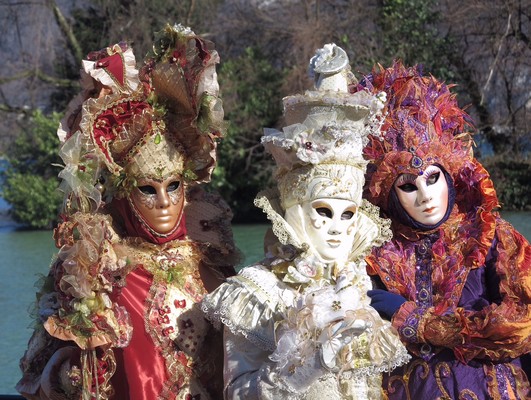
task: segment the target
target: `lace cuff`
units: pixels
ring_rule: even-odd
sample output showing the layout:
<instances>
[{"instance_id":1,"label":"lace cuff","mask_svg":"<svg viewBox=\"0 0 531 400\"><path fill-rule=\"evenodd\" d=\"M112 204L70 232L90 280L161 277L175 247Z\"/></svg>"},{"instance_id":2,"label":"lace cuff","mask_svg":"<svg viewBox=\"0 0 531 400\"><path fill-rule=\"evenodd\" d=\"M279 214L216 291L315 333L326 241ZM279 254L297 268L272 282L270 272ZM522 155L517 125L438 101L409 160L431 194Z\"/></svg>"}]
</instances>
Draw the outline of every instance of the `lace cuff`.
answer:
<instances>
[{"instance_id":1,"label":"lace cuff","mask_svg":"<svg viewBox=\"0 0 531 400\"><path fill-rule=\"evenodd\" d=\"M238 276L232 277L214 291L203 298L202 309L206 316L218 330L223 323L234 335L242 335L255 345L264 350L273 351L276 346L274 335L275 322L283 317L283 311L286 305L294 295L278 286L280 283L274 275L260 266L252 266L243 269Z\"/></svg>"}]
</instances>

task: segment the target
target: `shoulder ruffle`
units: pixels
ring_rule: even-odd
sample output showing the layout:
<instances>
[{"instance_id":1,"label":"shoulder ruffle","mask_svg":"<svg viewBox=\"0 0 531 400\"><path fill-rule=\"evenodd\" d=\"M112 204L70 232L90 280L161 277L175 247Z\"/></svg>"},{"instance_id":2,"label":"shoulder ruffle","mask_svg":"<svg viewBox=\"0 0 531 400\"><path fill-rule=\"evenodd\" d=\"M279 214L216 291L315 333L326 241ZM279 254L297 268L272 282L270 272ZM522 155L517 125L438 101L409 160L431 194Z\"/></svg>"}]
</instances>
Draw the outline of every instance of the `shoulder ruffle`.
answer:
<instances>
[{"instance_id":1,"label":"shoulder ruffle","mask_svg":"<svg viewBox=\"0 0 531 400\"><path fill-rule=\"evenodd\" d=\"M286 286L271 272L261 265L254 265L245 268L236 276L230 278L213 292L204 297L202 303L202 309L208 319L219 329L222 324L230 329L232 333L243 336L256 346L267 351L273 351L276 347L274 330L276 321L283 319L283 310L294 302L295 292Z\"/></svg>"}]
</instances>

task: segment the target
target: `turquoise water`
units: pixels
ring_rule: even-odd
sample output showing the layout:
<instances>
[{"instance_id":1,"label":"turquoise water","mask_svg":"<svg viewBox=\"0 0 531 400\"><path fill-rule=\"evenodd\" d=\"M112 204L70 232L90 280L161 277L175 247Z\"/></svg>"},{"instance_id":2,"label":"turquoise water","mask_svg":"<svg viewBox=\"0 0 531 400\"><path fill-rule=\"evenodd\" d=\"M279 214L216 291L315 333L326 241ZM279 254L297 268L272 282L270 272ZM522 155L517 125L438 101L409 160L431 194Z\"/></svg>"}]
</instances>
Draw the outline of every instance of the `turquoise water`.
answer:
<instances>
[{"instance_id":1,"label":"turquoise water","mask_svg":"<svg viewBox=\"0 0 531 400\"><path fill-rule=\"evenodd\" d=\"M0 320L0 394L12 394L16 393L14 386L20 377L18 365L19 360L25 350L27 341L32 333L30 317L28 311L35 298L36 289L34 285L39 277L46 274L53 255L56 251L50 231L25 231L15 230L13 225L0 214L0 306L3 311ZM263 254L263 238L268 226L264 225L240 225L234 227L234 239L245 257L240 266L248 265L261 259ZM531 212L529 213L505 213L504 217L529 239L531 239Z\"/></svg>"}]
</instances>

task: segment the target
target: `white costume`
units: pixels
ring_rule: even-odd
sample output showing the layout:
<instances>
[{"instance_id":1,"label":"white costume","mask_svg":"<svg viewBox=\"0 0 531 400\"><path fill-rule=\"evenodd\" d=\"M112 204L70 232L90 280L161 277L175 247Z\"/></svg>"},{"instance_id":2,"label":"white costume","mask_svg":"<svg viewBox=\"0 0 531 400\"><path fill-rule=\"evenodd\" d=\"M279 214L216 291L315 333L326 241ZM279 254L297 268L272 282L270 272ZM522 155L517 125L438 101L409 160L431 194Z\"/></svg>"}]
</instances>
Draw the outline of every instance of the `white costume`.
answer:
<instances>
[{"instance_id":1,"label":"white costume","mask_svg":"<svg viewBox=\"0 0 531 400\"><path fill-rule=\"evenodd\" d=\"M266 257L262 262L245 268L204 299L201 308L216 326L224 325L225 357L224 378L226 399L381 399L381 373L406 362L409 356L389 322L382 320L372 306L366 293L371 287L364 259L373 246L378 246L390 239L389 222L378 217L378 209L361 199L366 162L362 159L362 150L368 134L379 129L380 111L383 105L381 99L366 92L348 95L348 85L355 83L345 51L331 44L319 50L309 64L315 78L316 90L284 99L284 111L288 126L281 131L267 130L262 141L277 163L276 176L278 187L260 193L254 202L267 213L277 240L269 240Z\"/></svg>"}]
</instances>

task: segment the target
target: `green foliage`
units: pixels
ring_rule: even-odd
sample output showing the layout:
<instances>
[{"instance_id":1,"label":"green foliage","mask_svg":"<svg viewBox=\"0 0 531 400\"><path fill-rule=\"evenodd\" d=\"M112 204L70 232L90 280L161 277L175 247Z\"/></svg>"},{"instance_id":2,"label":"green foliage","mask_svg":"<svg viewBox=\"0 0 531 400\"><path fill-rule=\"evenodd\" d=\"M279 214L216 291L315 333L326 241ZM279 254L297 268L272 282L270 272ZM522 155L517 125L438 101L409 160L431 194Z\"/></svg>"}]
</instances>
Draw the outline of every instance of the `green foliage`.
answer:
<instances>
[{"instance_id":1,"label":"green foliage","mask_svg":"<svg viewBox=\"0 0 531 400\"><path fill-rule=\"evenodd\" d=\"M15 221L35 229L50 229L57 217L61 196L57 189L58 183L57 179L53 178L46 179L42 176L31 174L25 174L9 172L6 177L4 189L2 194L6 201L11 204L11 215Z\"/></svg>"},{"instance_id":2,"label":"green foliage","mask_svg":"<svg viewBox=\"0 0 531 400\"><path fill-rule=\"evenodd\" d=\"M18 172L23 173L39 174L48 177L57 175L57 170L51 165L60 161L58 154L59 142L56 133L61 117L59 113L54 113L49 116L45 116L40 110L36 110L33 114L28 125L25 130L21 131L9 148L7 156L12 169Z\"/></svg>"},{"instance_id":3,"label":"green foliage","mask_svg":"<svg viewBox=\"0 0 531 400\"><path fill-rule=\"evenodd\" d=\"M503 210L509 211L524 210L531 210L531 160L527 158L515 157L492 156L484 159L482 163L489 172L493 181L500 202Z\"/></svg>"},{"instance_id":4,"label":"green foliage","mask_svg":"<svg viewBox=\"0 0 531 400\"><path fill-rule=\"evenodd\" d=\"M406 65L423 64L425 73L430 73L442 80L458 83L468 91L476 85L474 74L463 74L463 67L458 64L462 56L458 50L462 40L454 39L446 30L451 23L437 0L382 0L359 8L353 3L340 8L339 2L321 3L319 15L323 24L334 29L327 31L299 19L301 13L284 13L282 18L274 14L275 7L259 9L254 6L239 7L220 0L197 0L137 2L94 0L72 11L70 22L77 41L85 54L123 40L133 44L138 65L151 47L153 35L167 23L181 23L191 27L197 33L214 41L223 61L218 73L229 129L218 150L218 166L214 172L212 185L231 205L237 222L261 220L263 213L252 205L258 191L272 185L273 165L271 157L264 153L260 140L264 127L279 127L281 118L281 86L286 94L296 93L291 87L305 87L301 79L302 73L293 73L296 68L305 68L306 58L299 55L319 46L324 37L336 37L335 41L356 57L355 61L360 72L367 73L375 61L387 67L394 59L401 58ZM55 132L59 118L58 113L48 116L36 111L25 131L21 132L7 152L9 168L4 174L2 195L13 207L13 215L18 221L31 226L47 227L56 216L59 194L55 191L58 169L51 166L58 162L58 144ZM530 208L529 161L499 161L487 161L501 201L507 209ZM73 47L64 37L57 41L65 46L54 59L56 76L72 80L72 86L58 86L48 104L52 110L63 110L70 99L79 92L78 82L80 61L71 51ZM290 74L279 68L282 63L290 68ZM352 26L346 31L341 21L347 21ZM332 13L324 19L327 7ZM243 12L249 13L243 17L234 11ZM269 26L270 35L262 26Z\"/></svg>"},{"instance_id":5,"label":"green foliage","mask_svg":"<svg viewBox=\"0 0 531 400\"><path fill-rule=\"evenodd\" d=\"M90 5L88 7L81 9L74 9L72 12L72 17L73 29L76 35L76 39L81 46L85 54L87 54L92 51L96 51L109 45L111 43L107 43L106 30L107 22L100 7ZM79 60L76 60L76 65L79 65Z\"/></svg>"},{"instance_id":6,"label":"green foliage","mask_svg":"<svg viewBox=\"0 0 531 400\"><path fill-rule=\"evenodd\" d=\"M52 165L61 161L58 155L59 143L56 133L60 118L60 114L54 113L48 117L37 110L33 115L26 129L21 132L10 146L7 153L7 167L3 174L3 186L1 195L11 206L11 215L15 221L31 228L50 228L56 220L61 200L61 196L57 190L59 181L57 177L58 169Z\"/></svg>"},{"instance_id":7,"label":"green foliage","mask_svg":"<svg viewBox=\"0 0 531 400\"><path fill-rule=\"evenodd\" d=\"M244 54L237 58L226 62L222 65L219 74L220 85L223 92L224 106L229 126L227 134L218 149L218 166L214 172L212 184L229 203L235 215L234 220L238 222L260 220L263 215L253 205L253 200L258 192L271 184L272 164L271 157L265 153L260 142L264 127L273 127L282 114L280 89L283 78L283 72L276 70L257 49L247 48Z\"/></svg>"},{"instance_id":8,"label":"green foliage","mask_svg":"<svg viewBox=\"0 0 531 400\"><path fill-rule=\"evenodd\" d=\"M383 51L383 65L390 65L393 59L400 59L407 65L421 64L425 66L425 71L431 73L443 81L453 78L454 74L449 67L449 63L446 55L453 50L451 38L439 35L438 29L440 17L436 7L437 0L384 0L380 10L380 18L376 21L382 31Z\"/></svg>"}]
</instances>

